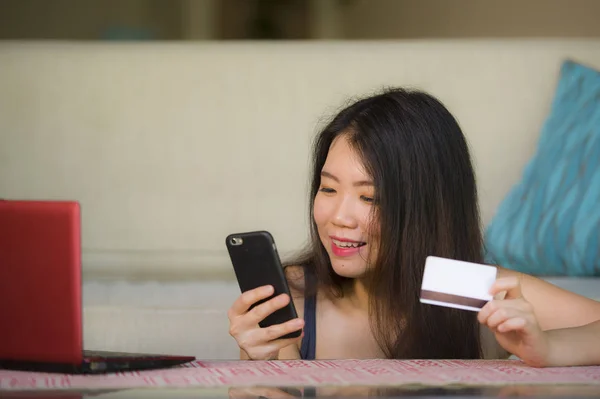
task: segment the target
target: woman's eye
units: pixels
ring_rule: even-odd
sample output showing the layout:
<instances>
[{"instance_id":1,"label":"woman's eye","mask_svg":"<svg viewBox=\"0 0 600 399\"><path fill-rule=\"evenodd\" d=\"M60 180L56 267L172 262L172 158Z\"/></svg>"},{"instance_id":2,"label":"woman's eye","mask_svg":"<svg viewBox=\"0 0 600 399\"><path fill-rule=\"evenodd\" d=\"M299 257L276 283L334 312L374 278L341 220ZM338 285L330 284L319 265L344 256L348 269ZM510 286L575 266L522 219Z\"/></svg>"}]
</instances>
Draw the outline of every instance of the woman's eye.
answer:
<instances>
[{"instance_id":1,"label":"woman's eye","mask_svg":"<svg viewBox=\"0 0 600 399\"><path fill-rule=\"evenodd\" d=\"M320 192L327 193L335 193L335 190L331 188L323 187L319 189Z\"/></svg>"},{"instance_id":2,"label":"woman's eye","mask_svg":"<svg viewBox=\"0 0 600 399\"><path fill-rule=\"evenodd\" d=\"M361 200L365 201L366 202L371 203L375 200L371 197L365 196L360 196Z\"/></svg>"}]
</instances>

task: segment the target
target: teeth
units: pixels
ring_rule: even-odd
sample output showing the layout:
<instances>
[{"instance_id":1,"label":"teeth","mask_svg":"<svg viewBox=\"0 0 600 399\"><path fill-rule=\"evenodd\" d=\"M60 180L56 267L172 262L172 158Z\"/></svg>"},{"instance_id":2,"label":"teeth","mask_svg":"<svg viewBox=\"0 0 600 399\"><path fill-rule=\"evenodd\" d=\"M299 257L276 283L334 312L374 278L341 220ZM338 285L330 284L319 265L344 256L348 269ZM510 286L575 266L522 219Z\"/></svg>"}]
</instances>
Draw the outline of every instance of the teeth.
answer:
<instances>
[{"instance_id":1,"label":"teeth","mask_svg":"<svg viewBox=\"0 0 600 399\"><path fill-rule=\"evenodd\" d=\"M336 246L344 248L357 248L365 243L355 242L344 242L333 239L332 241Z\"/></svg>"}]
</instances>

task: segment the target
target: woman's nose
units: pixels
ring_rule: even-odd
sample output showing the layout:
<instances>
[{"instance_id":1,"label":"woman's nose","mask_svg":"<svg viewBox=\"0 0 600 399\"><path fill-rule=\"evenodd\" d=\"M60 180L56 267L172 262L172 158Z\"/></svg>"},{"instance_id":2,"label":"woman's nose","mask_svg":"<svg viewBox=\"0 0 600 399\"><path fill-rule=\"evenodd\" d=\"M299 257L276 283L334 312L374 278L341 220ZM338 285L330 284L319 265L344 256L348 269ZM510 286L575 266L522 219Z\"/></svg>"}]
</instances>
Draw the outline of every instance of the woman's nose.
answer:
<instances>
[{"instance_id":1,"label":"woman's nose","mask_svg":"<svg viewBox=\"0 0 600 399\"><path fill-rule=\"evenodd\" d=\"M349 198L342 198L338 203L335 209L332 222L337 226L341 227L350 228L356 228L358 225L357 219L355 215L351 201Z\"/></svg>"}]
</instances>

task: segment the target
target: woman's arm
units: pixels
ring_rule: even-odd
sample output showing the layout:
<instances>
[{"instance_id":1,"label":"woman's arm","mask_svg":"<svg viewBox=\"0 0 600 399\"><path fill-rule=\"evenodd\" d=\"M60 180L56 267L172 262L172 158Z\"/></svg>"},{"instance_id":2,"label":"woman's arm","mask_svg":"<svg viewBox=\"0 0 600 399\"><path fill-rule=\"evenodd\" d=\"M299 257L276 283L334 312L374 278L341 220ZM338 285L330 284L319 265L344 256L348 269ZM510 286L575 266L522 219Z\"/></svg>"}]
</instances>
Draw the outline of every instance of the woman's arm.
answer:
<instances>
[{"instance_id":1,"label":"woman's arm","mask_svg":"<svg viewBox=\"0 0 600 399\"><path fill-rule=\"evenodd\" d=\"M584 326L546 331L549 342L549 350L547 362L547 366L571 366L600 365L600 320L599 320Z\"/></svg>"},{"instance_id":2,"label":"woman's arm","mask_svg":"<svg viewBox=\"0 0 600 399\"><path fill-rule=\"evenodd\" d=\"M520 280L522 293L523 297L532 305L539 324L542 330L551 330L568 328L586 325L594 322L600 319L600 302L593 300L558 287L541 279L522 273L498 267L498 278L514 276Z\"/></svg>"}]
</instances>

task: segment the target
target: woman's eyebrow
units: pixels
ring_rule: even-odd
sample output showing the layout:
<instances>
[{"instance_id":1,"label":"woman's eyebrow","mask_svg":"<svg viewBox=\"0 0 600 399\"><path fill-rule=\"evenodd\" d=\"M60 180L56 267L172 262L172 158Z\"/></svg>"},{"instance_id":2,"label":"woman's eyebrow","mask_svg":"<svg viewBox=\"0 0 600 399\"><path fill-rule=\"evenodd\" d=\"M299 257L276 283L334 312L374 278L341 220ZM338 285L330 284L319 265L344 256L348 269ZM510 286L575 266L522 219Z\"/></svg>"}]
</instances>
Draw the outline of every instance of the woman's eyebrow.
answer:
<instances>
[{"instance_id":1,"label":"woman's eyebrow","mask_svg":"<svg viewBox=\"0 0 600 399\"><path fill-rule=\"evenodd\" d=\"M373 181L369 180L359 180L361 181L354 182L353 185L357 187L362 186L372 186L374 185ZM326 177L331 179L338 183L341 181L336 177L336 176L331 173L324 170L320 172L322 177Z\"/></svg>"}]
</instances>

